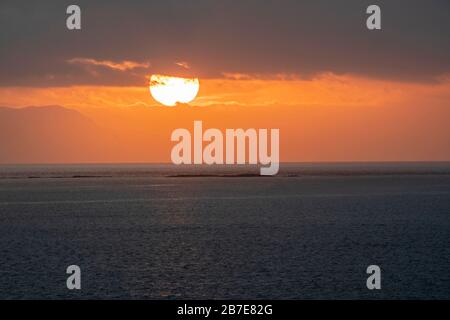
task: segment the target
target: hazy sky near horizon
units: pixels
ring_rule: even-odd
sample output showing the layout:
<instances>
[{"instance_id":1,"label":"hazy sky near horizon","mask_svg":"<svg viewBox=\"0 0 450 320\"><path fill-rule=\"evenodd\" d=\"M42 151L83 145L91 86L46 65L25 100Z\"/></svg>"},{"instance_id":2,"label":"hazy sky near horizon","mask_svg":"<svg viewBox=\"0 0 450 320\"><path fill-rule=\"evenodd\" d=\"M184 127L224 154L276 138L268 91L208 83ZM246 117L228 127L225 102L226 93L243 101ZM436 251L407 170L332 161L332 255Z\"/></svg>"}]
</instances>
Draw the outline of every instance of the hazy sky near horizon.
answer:
<instances>
[{"instance_id":1,"label":"hazy sky near horizon","mask_svg":"<svg viewBox=\"0 0 450 320\"><path fill-rule=\"evenodd\" d=\"M254 0L227 1L223 0L196 0L132 1L116 0L76 1L82 11L82 31L70 31L65 28L66 8L73 1L37 1L5 0L0 3L0 44L0 86L33 86L106 85L124 86L145 84L145 76L152 73L169 73L190 74L203 78L221 78L228 74L245 74L263 78L281 74L308 79L322 73L349 74L372 78L412 82L434 82L450 71L450 2L446 0L407 0L387 1L347 0L342 1ZM382 8L382 31L369 31L366 27L366 6L377 3ZM131 60L141 66L123 71L103 64L94 65L87 61L108 61L118 63ZM187 62L189 70L179 65Z\"/></svg>"}]
</instances>

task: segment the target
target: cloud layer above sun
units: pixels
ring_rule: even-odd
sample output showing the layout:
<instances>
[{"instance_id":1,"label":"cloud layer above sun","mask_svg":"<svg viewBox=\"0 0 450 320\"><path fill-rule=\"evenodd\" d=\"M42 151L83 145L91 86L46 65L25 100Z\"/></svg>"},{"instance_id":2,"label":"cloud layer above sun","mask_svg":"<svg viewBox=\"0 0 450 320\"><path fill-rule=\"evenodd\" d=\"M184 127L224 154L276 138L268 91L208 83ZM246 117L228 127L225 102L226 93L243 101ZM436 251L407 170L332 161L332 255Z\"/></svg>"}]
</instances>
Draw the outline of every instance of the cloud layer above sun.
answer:
<instances>
[{"instance_id":1,"label":"cloud layer above sun","mask_svg":"<svg viewBox=\"0 0 450 320\"><path fill-rule=\"evenodd\" d=\"M364 0L332 1L298 1L290 0L268 1L247 0L237 1L216 0L180 1L128 1L122 0L100 1L77 1L83 12L83 29L79 32L67 32L64 22L66 2L45 1L22 3L7 0L0 2L0 46L7 49L0 52L0 86L47 86L92 85L136 86L146 84L146 75L155 73L204 78L223 78L224 74L270 75L287 74L310 79L322 73L351 74L363 77L411 82L430 82L450 71L450 26L449 22L450 2L445 0L424 1L420 0L376 1L382 9L383 29L379 32L369 32L365 26L365 10L371 2Z\"/></svg>"}]
</instances>

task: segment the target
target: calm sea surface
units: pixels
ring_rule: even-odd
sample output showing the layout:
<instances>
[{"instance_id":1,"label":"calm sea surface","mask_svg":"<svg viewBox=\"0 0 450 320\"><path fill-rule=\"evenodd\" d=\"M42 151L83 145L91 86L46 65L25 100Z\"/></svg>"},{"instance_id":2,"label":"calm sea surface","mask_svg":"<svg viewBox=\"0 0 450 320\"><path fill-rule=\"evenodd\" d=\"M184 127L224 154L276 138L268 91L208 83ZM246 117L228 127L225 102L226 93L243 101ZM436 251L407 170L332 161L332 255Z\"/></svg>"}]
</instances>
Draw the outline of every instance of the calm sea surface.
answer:
<instances>
[{"instance_id":1,"label":"calm sea surface","mask_svg":"<svg viewBox=\"0 0 450 320\"><path fill-rule=\"evenodd\" d=\"M296 164L282 165L280 175L275 177L250 176L259 171L255 168L207 168L175 167L170 165L0 166L0 298L37 298L187 299L341 299L376 298L393 299L431 298L450 299L450 163L354 164ZM374 263L382 268L382 291L369 291L366 287L366 267ZM82 290L66 290L66 267L73 264L80 265L82 272Z\"/></svg>"}]
</instances>

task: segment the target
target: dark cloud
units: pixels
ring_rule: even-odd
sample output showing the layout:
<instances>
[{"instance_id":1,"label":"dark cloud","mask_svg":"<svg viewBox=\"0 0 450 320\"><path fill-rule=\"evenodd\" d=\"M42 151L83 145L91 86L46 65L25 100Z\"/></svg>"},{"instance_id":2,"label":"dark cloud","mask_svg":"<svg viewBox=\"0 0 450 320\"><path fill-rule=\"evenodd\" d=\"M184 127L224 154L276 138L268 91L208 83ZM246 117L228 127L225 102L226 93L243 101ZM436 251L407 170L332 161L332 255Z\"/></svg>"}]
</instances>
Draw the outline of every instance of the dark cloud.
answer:
<instances>
[{"instance_id":1,"label":"dark cloud","mask_svg":"<svg viewBox=\"0 0 450 320\"><path fill-rule=\"evenodd\" d=\"M66 7L74 1L1 1L0 8L0 85L21 85L44 86L81 84L138 85L145 83L145 75L154 72L195 74L201 77L218 77L225 73L274 74L285 73L308 77L321 72L353 73L371 77L410 81L430 81L442 74L450 72L450 2L446 0L419 0L375 1L356 0L336 1L310 0L306 1L292 0L247 0L233 1L221 0L101 1L75 1L82 9L82 31L70 31L65 28ZM151 67L125 71L99 67L97 71L67 61L75 58L118 63L125 61L150 62ZM368 31L365 26L365 10L369 4L378 4L382 9L382 31ZM188 63L189 69L176 65L181 61Z\"/></svg>"}]
</instances>

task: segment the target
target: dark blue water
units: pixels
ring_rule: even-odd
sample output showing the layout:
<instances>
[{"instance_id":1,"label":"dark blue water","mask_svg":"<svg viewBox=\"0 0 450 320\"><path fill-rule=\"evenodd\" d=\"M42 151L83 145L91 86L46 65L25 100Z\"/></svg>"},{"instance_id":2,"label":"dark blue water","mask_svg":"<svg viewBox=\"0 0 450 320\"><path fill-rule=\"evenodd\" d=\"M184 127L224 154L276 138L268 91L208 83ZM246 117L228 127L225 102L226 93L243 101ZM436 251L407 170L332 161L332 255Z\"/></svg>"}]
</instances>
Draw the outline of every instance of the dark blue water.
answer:
<instances>
[{"instance_id":1,"label":"dark blue water","mask_svg":"<svg viewBox=\"0 0 450 320\"><path fill-rule=\"evenodd\" d=\"M284 165L278 177L228 177L229 173L258 172L243 168L238 170L175 168L168 166L3 166L0 170L0 298L35 298L204 299L309 299L313 298L350 299L413 299L450 299L450 164L362 164ZM366 267L374 263L382 268L382 290L370 292L366 287ZM66 267L72 264L80 265L82 272L82 290L69 291L66 287ZM203 177L185 177L205 173L211 176Z\"/></svg>"}]
</instances>

